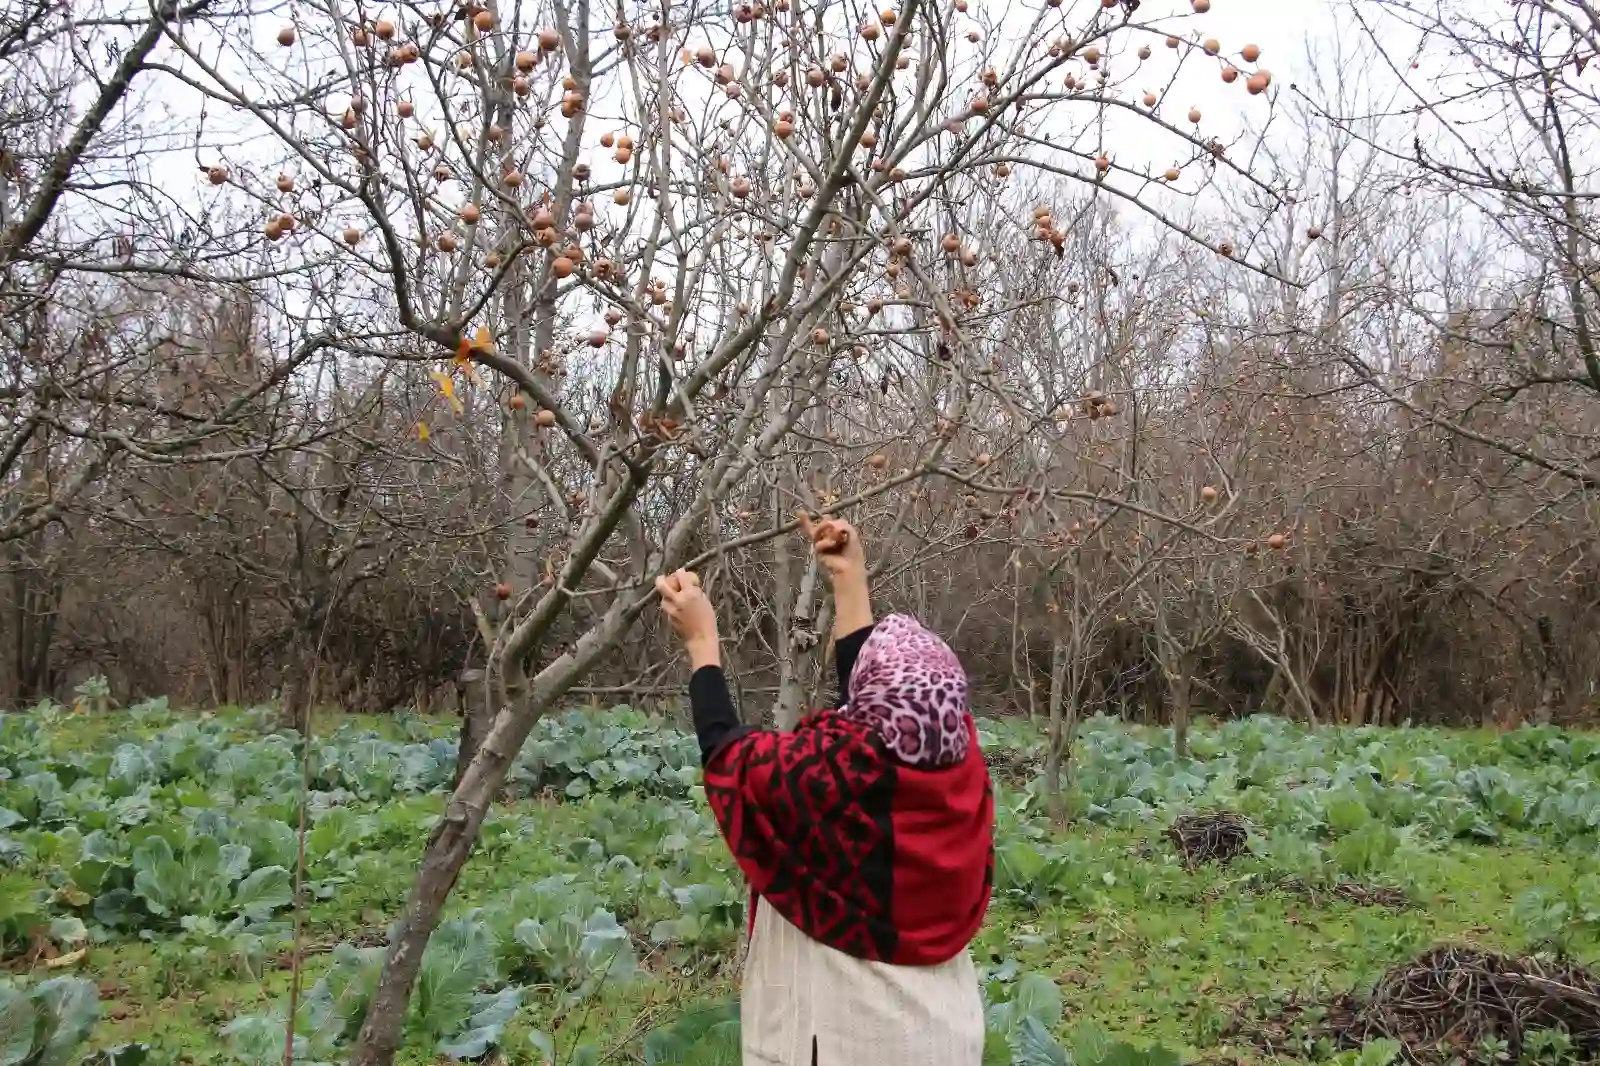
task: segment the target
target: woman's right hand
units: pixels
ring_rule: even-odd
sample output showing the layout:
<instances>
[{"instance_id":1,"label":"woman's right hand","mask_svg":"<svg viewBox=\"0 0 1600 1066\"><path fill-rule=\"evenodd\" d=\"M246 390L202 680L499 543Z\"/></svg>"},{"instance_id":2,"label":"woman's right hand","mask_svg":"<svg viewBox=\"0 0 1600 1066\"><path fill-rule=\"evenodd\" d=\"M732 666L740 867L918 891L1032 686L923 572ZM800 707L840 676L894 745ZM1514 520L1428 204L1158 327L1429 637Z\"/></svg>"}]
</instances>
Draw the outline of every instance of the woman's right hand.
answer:
<instances>
[{"instance_id":1,"label":"woman's right hand","mask_svg":"<svg viewBox=\"0 0 1600 1066\"><path fill-rule=\"evenodd\" d=\"M851 524L841 518L825 518L815 521L804 511L797 514L802 532L812 544L813 550L836 584L842 579L866 578L866 561L860 536Z\"/></svg>"},{"instance_id":2,"label":"woman's right hand","mask_svg":"<svg viewBox=\"0 0 1600 1066\"><path fill-rule=\"evenodd\" d=\"M675 573L658 577L654 583L665 614L682 641L695 669L709 665L720 665L719 635L714 608L702 588L698 575L694 571L680 570Z\"/></svg>"}]
</instances>

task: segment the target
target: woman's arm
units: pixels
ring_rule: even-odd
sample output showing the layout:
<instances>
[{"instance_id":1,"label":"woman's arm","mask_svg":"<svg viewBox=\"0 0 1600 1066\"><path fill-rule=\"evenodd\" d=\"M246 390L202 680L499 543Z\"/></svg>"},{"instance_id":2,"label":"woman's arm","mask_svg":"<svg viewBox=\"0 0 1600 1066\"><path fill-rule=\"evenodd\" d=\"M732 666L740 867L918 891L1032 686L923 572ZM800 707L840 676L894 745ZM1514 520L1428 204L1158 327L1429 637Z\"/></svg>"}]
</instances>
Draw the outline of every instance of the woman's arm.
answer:
<instances>
[{"instance_id":1,"label":"woman's arm","mask_svg":"<svg viewBox=\"0 0 1600 1066\"><path fill-rule=\"evenodd\" d=\"M680 571L656 580L664 611L682 640L694 671L689 685L692 714L703 764L728 743L753 729L741 723L721 665L719 635L714 611L694 572Z\"/></svg>"},{"instance_id":2,"label":"woman's arm","mask_svg":"<svg viewBox=\"0 0 1600 1066\"><path fill-rule=\"evenodd\" d=\"M723 670L719 665L704 665L696 669L690 680L689 692L694 726L702 758L702 765L707 764L714 755L733 740L750 732L755 728L741 722Z\"/></svg>"},{"instance_id":3,"label":"woman's arm","mask_svg":"<svg viewBox=\"0 0 1600 1066\"><path fill-rule=\"evenodd\" d=\"M807 514L799 515L802 529L830 577L835 597L834 648L839 681L839 706L847 699L849 679L857 656L874 624L866 562L862 542L858 532L844 519L830 518L813 524Z\"/></svg>"}]
</instances>

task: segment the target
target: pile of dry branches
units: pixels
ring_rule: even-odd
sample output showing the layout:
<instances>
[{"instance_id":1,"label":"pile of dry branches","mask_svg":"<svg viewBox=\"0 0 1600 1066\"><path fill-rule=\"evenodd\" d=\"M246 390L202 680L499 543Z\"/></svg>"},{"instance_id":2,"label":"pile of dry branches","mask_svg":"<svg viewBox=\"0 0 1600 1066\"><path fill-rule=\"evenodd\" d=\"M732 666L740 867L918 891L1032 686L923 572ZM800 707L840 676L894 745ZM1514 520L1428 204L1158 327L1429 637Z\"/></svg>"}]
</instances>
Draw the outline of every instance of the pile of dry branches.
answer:
<instances>
[{"instance_id":1,"label":"pile of dry branches","mask_svg":"<svg viewBox=\"0 0 1600 1066\"><path fill-rule=\"evenodd\" d=\"M1444 1066L1447 1062L1472 1061L1492 1041L1503 1041L1513 1062L1519 1059L1530 1034L1542 1030L1562 1030L1570 1037L1577 1061L1600 1061L1600 979L1583 967L1494 953L1467 947L1443 945L1388 970L1367 997L1347 993L1330 1005L1313 1033L1296 1032L1296 1022L1306 1016L1305 1005L1290 1006L1269 1022L1243 1022L1239 1030L1253 1042L1273 1052L1293 1052L1296 1039L1327 1039L1341 1048L1354 1049L1381 1038L1400 1042L1402 1061L1416 1066Z\"/></svg>"},{"instance_id":2,"label":"pile of dry branches","mask_svg":"<svg viewBox=\"0 0 1600 1066\"><path fill-rule=\"evenodd\" d=\"M1202 864L1215 862L1225 864L1248 851L1249 833L1247 823L1234 812L1219 811L1207 813L1181 816L1169 829L1167 834L1177 847L1187 868L1193 869Z\"/></svg>"},{"instance_id":3,"label":"pile of dry branches","mask_svg":"<svg viewBox=\"0 0 1600 1066\"><path fill-rule=\"evenodd\" d=\"M1359 906L1378 906L1399 909L1410 906L1410 899L1401 890L1385 886L1364 884L1352 881L1341 881L1328 888L1318 888L1297 877L1290 877L1277 882L1276 887L1284 892L1304 897L1315 906L1320 904L1326 899L1337 899Z\"/></svg>"}]
</instances>

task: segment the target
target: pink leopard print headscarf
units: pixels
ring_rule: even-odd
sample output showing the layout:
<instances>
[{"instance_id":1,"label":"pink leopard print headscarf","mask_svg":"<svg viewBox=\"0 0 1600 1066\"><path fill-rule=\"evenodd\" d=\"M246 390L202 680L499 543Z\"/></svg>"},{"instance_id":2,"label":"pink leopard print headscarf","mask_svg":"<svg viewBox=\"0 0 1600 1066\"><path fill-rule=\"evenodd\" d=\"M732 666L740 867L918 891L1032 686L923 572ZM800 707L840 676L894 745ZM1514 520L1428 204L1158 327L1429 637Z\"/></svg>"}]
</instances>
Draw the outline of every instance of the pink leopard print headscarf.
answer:
<instances>
[{"instance_id":1,"label":"pink leopard print headscarf","mask_svg":"<svg viewBox=\"0 0 1600 1066\"><path fill-rule=\"evenodd\" d=\"M968 680L957 656L943 640L911 618L897 613L880 620L862 646L850 678L846 704L837 713L875 727L889 750L904 764L925 769L952 766L965 760L969 744Z\"/></svg>"}]
</instances>

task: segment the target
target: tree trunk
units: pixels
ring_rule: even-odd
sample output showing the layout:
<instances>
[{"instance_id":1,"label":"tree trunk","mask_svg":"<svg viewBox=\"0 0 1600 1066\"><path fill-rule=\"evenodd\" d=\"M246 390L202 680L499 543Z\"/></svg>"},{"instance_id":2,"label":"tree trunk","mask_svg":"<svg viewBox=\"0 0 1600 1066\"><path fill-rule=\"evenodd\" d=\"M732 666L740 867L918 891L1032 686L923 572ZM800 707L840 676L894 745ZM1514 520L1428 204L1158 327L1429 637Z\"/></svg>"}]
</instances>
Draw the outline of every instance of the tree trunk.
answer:
<instances>
[{"instance_id":1,"label":"tree trunk","mask_svg":"<svg viewBox=\"0 0 1600 1066\"><path fill-rule=\"evenodd\" d=\"M303 633L297 633L292 639L280 691L279 728L293 729L303 737L309 737L315 675L318 666L314 643Z\"/></svg>"},{"instance_id":2,"label":"tree trunk","mask_svg":"<svg viewBox=\"0 0 1600 1066\"><path fill-rule=\"evenodd\" d=\"M600 656L616 647L631 620L618 610L579 639L574 647L547 665L523 692L520 680L507 678L509 702L495 717L491 729L448 801L447 808L427 841L418 875L390 943L385 964L349 1061L349 1066L391 1066L401 1040L409 1000L428 940L438 923L445 903L478 838L484 820L526 738L542 715L571 689Z\"/></svg>"},{"instance_id":3,"label":"tree trunk","mask_svg":"<svg viewBox=\"0 0 1600 1066\"><path fill-rule=\"evenodd\" d=\"M1172 697L1171 716L1174 738L1174 755L1178 758L1186 758L1189 753L1189 733L1191 713L1192 681L1195 665L1195 655L1186 651L1178 658L1175 670L1168 674Z\"/></svg>"},{"instance_id":4,"label":"tree trunk","mask_svg":"<svg viewBox=\"0 0 1600 1066\"><path fill-rule=\"evenodd\" d=\"M1063 705L1067 702L1066 685L1068 658L1066 642L1057 634L1052 639L1050 687L1048 701L1048 741L1044 771L1047 805L1051 819L1059 824L1065 821L1065 809L1062 794L1062 779L1064 766L1069 765L1076 726L1077 712L1076 693L1071 701L1072 709L1070 720L1064 720Z\"/></svg>"},{"instance_id":5,"label":"tree trunk","mask_svg":"<svg viewBox=\"0 0 1600 1066\"><path fill-rule=\"evenodd\" d=\"M1538 695L1532 714L1533 721L1540 725L1549 725L1554 719L1557 707L1564 701L1564 671L1559 651L1554 641L1551 621L1548 616L1541 616L1535 621L1540 645Z\"/></svg>"},{"instance_id":6,"label":"tree trunk","mask_svg":"<svg viewBox=\"0 0 1600 1066\"><path fill-rule=\"evenodd\" d=\"M15 616L13 660L18 702L34 702L50 694L50 658L63 584L60 580L40 567L19 560L13 573L13 608Z\"/></svg>"},{"instance_id":7,"label":"tree trunk","mask_svg":"<svg viewBox=\"0 0 1600 1066\"><path fill-rule=\"evenodd\" d=\"M457 764L452 789L459 787L470 765L485 741L496 717L497 708L492 697L493 687L488 681L488 672L483 670L465 670L458 679L458 703L462 719L458 748Z\"/></svg>"}]
</instances>

